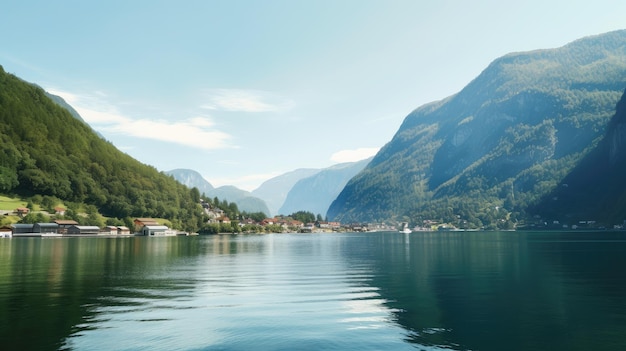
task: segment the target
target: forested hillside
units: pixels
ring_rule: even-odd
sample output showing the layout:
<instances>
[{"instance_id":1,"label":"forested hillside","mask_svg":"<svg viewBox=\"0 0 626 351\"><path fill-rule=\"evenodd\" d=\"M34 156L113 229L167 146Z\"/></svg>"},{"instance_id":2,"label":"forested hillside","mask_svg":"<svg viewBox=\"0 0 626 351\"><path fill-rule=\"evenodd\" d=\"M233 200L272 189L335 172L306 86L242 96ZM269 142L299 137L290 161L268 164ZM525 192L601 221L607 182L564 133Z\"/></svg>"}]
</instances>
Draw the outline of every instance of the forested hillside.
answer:
<instances>
[{"instance_id":1,"label":"forested hillside","mask_svg":"<svg viewBox=\"0 0 626 351\"><path fill-rule=\"evenodd\" d=\"M548 226L576 225L587 225L589 221L623 226L626 216L626 91L617 105L616 113L609 123L605 137L594 150L589 153L559 184L559 185L538 204L530 209L531 213L539 215Z\"/></svg>"},{"instance_id":2,"label":"forested hillside","mask_svg":"<svg viewBox=\"0 0 626 351\"><path fill-rule=\"evenodd\" d=\"M529 215L527 209L553 190L559 183L599 141L615 111L615 106L626 86L626 31L617 31L575 41L561 48L510 54L496 60L459 93L441 101L422 106L407 116L397 133L365 169L348 183L328 212L329 218L344 221L375 221L393 218L418 224L425 220L434 220L468 228L510 228Z\"/></svg>"},{"instance_id":3,"label":"forested hillside","mask_svg":"<svg viewBox=\"0 0 626 351\"><path fill-rule=\"evenodd\" d=\"M169 219L176 228L195 231L199 224L200 209L198 201L189 189L152 167L139 162L117 149L94 133L88 125L71 116L69 112L52 101L42 89L5 72L0 65L0 193L15 194L24 197L43 195L55 197L65 202L85 203L96 206L102 214L120 219L128 217L156 217Z\"/></svg>"}]
</instances>

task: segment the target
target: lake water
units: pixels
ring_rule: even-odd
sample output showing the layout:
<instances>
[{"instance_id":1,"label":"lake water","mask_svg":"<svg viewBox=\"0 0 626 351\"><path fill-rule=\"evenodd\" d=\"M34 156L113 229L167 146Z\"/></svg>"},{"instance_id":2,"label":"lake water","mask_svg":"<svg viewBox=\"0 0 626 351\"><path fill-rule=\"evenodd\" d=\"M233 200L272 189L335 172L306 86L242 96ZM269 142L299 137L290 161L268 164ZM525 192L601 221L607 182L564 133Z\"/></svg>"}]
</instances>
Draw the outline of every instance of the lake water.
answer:
<instances>
[{"instance_id":1,"label":"lake water","mask_svg":"<svg viewBox=\"0 0 626 351\"><path fill-rule=\"evenodd\" d=\"M0 239L0 349L9 350L463 350L626 350L626 233L581 233L478 232L474 233L398 233L292 234L151 238L26 238Z\"/></svg>"}]
</instances>

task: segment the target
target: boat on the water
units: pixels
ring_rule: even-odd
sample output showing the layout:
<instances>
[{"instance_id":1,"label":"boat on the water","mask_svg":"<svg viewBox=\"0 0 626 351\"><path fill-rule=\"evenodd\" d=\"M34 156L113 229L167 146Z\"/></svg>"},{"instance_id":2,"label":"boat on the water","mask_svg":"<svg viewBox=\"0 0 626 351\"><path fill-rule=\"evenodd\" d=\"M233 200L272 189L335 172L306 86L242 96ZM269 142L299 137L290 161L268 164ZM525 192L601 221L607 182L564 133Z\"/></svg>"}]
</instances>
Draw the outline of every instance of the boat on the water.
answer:
<instances>
[{"instance_id":1,"label":"boat on the water","mask_svg":"<svg viewBox=\"0 0 626 351\"><path fill-rule=\"evenodd\" d=\"M409 227L407 222L402 222L401 225L401 229L398 231L401 233L408 234L412 233L412 231Z\"/></svg>"}]
</instances>

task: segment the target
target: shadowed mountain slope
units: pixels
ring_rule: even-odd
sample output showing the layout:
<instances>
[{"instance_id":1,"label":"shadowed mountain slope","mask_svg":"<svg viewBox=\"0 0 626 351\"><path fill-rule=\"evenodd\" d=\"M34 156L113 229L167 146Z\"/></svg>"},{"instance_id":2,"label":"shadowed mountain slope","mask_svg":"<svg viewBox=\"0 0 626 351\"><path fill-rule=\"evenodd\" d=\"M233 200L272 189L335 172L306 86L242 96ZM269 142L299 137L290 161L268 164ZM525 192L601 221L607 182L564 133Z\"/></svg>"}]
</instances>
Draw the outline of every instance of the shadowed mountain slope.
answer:
<instances>
[{"instance_id":1,"label":"shadowed mountain slope","mask_svg":"<svg viewBox=\"0 0 626 351\"><path fill-rule=\"evenodd\" d=\"M626 31L621 30L578 40L560 48L510 54L497 59L459 93L443 100L422 106L408 115L391 141L383 147L366 168L351 180L330 207L328 213L329 218L344 221L374 221L394 219L420 224L422 220L429 219L450 223L462 227L491 227L506 228L526 213L527 208L549 193L597 144L604 132L626 85Z\"/></svg>"}]
</instances>

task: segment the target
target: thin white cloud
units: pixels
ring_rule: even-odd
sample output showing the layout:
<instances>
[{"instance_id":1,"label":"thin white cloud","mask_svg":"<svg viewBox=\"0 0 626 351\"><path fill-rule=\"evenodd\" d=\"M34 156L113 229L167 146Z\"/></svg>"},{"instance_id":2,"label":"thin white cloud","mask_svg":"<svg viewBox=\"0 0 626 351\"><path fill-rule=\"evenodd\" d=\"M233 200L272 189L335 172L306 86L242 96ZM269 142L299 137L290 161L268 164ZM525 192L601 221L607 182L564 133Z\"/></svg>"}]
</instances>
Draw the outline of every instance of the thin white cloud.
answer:
<instances>
[{"instance_id":1,"label":"thin white cloud","mask_svg":"<svg viewBox=\"0 0 626 351\"><path fill-rule=\"evenodd\" d=\"M127 135L139 138L144 138L157 140L174 143L207 150L217 149L227 147L226 141L231 137L227 134L216 130L211 130L210 125L206 122L199 126L197 119L176 122L172 122L160 120L154 120L140 119L138 120L128 120L105 127L103 130Z\"/></svg>"},{"instance_id":2,"label":"thin white cloud","mask_svg":"<svg viewBox=\"0 0 626 351\"><path fill-rule=\"evenodd\" d=\"M211 89L206 92L206 103L202 105L203 108L211 110L217 110L233 112L274 112L287 110L293 107L293 102L283 97L273 93L255 90L235 89Z\"/></svg>"},{"instance_id":3,"label":"thin white cloud","mask_svg":"<svg viewBox=\"0 0 626 351\"><path fill-rule=\"evenodd\" d=\"M199 149L210 150L232 147L228 143L230 135L216 129L212 120L206 117L197 117L175 122L163 120L143 119L134 119L124 116L113 106L106 101L106 95L99 92L92 95L83 95L57 90L48 90L53 94L60 96L74 108L88 124L101 131L126 135L138 138L150 139L179 144Z\"/></svg>"},{"instance_id":4,"label":"thin white cloud","mask_svg":"<svg viewBox=\"0 0 626 351\"><path fill-rule=\"evenodd\" d=\"M331 155L331 160L338 163L350 162L354 162L362 160L375 155L381 148L359 148L352 150L342 150L335 153Z\"/></svg>"}]
</instances>

